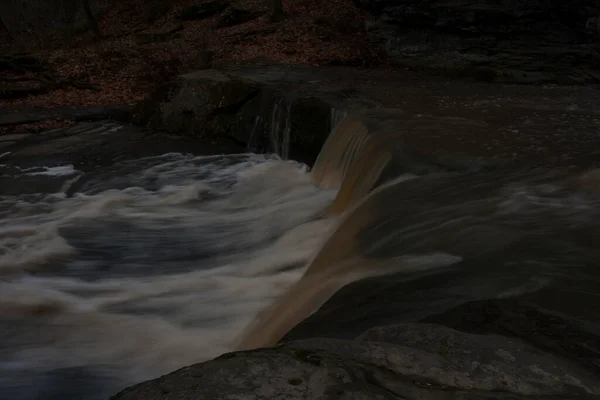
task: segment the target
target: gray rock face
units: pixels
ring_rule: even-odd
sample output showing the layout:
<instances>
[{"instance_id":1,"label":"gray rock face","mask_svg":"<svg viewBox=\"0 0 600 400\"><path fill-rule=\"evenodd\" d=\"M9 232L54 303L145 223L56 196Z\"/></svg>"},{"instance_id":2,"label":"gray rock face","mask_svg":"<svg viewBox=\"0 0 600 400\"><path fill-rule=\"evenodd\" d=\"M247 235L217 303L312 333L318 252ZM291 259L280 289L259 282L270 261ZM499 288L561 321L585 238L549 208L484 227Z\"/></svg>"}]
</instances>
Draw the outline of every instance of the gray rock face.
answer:
<instances>
[{"instance_id":1,"label":"gray rock face","mask_svg":"<svg viewBox=\"0 0 600 400\"><path fill-rule=\"evenodd\" d=\"M276 348L232 353L208 362L187 367L165 376L127 389L113 397L112 400L155 399L377 399L549 399L567 398L590 399L600 395L600 386L597 378L580 367L560 358L546 354L522 342L495 335L478 335L465 333L441 326L426 324L401 324L372 329L354 340L314 339L292 342Z\"/></svg>"},{"instance_id":2,"label":"gray rock face","mask_svg":"<svg viewBox=\"0 0 600 400\"><path fill-rule=\"evenodd\" d=\"M381 46L393 61L403 66L446 74L468 76L483 80L494 80L523 83L546 82L573 83L598 82L600 78L596 65L600 59L597 54L598 44L597 18L600 13L600 6L597 1L583 0L565 2L560 0L502 1L480 0L472 1L422 0L354 0L358 5L379 16L377 21L367 23L367 29L373 41Z\"/></svg>"},{"instance_id":3,"label":"gray rock face","mask_svg":"<svg viewBox=\"0 0 600 400\"><path fill-rule=\"evenodd\" d=\"M236 142L242 149L257 152L275 152L282 156L312 164L331 129L331 104L301 87L299 79L310 78L310 69L290 70L300 76L290 82L296 87L288 91L281 85L288 71L275 68L273 72L256 69L248 75L240 70L233 69L221 71L211 70L199 71L180 76L176 82L167 85L146 102L140 105L136 111L135 121L157 129L166 130L171 133L182 133L211 140Z\"/></svg>"},{"instance_id":4,"label":"gray rock face","mask_svg":"<svg viewBox=\"0 0 600 400\"><path fill-rule=\"evenodd\" d=\"M437 358L436 365L430 364L428 369L418 372L418 375L430 378L448 386L470 387L483 390L498 391L507 391L532 395L570 394L581 393L597 393L600 388L595 376L585 371L579 366L543 352L518 339L511 339L497 335L478 335L461 332L443 326L430 324L400 324L374 328L359 336L357 340L368 346L372 341L406 347L402 354L409 354L409 350L428 353L432 361ZM397 349L386 349L386 358L390 360ZM411 360L407 360L406 369L415 371ZM588 378L579 381L575 376ZM438 371L444 371L440 376Z\"/></svg>"},{"instance_id":5,"label":"gray rock face","mask_svg":"<svg viewBox=\"0 0 600 400\"><path fill-rule=\"evenodd\" d=\"M202 138L207 141L236 143L242 151L275 152L284 157L312 165L333 127L346 115L376 108L394 109L405 114L384 129L402 134L401 145L407 155L416 162L438 165L448 169L461 169L464 164L479 165L482 160L555 163L588 165L596 161L597 155L590 152L591 148L598 147L597 120L594 116L600 106L600 91L593 87L535 87L452 81L434 78L426 79L421 75L406 71L393 71L336 67L318 68L307 66L255 66L233 66L218 70L208 69L183 75L165 86L135 110L135 122L160 130Z\"/></svg>"}]
</instances>

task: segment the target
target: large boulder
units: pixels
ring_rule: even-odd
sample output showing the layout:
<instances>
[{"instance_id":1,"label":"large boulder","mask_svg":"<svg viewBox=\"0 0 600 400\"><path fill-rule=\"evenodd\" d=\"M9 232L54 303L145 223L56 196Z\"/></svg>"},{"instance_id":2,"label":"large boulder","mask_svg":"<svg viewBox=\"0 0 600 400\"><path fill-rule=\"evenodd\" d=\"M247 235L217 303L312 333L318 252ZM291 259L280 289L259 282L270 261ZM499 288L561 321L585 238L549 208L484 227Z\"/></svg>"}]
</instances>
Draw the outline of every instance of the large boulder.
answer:
<instances>
[{"instance_id":1,"label":"large boulder","mask_svg":"<svg viewBox=\"0 0 600 400\"><path fill-rule=\"evenodd\" d=\"M312 164L332 128L332 102L305 89L299 81L287 81L288 87L282 86L287 70L283 68L264 69L258 68L245 70L239 69L197 71L183 75L159 90L150 98L138 106L134 112L134 121L154 129L204 138L211 141L228 140L238 144L241 148L257 152L274 152L284 157ZM301 74L298 79L304 79L311 76L311 69L301 68L306 74Z\"/></svg>"},{"instance_id":2,"label":"large boulder","mask_svg":"<svg viewBox=\"0 0 600 400\"><path fill-rule=\"evenodd\" d=\"M114 396L113 400L145 400L282 399L423 399L479 399L498 400L575 398L580 399L591 399L600 395L600 386L595 376L581 367L566 360L543 352L519 340L511 340L501 336L469 334L445 327L428 324L399 324L374 329L353 340L313 339L294 342L275 348L228 354L211 361L186 367L165 376L129 388Z\"/></svg>"},{"instance_id":3,"label":"large boulder","mask_svg":"<svg viewBox=\"0 0 600 400\"><path fill-rule=\"evenodd\" d=\"M383 48L394 63L407 67L447 74L468 76L483 80L496 80L523 83L553 82L564 83L599 82L600 76L597 67L600 57L598 53L598 29L597 18L600 13L600 5L597 1L587 0L564 1L560 0L503 1L487 0L462 1L436 0L354 0L358 5L377 16L377 20L367 22L367 29L372 40Z\"/></svg>"}]
</instances>

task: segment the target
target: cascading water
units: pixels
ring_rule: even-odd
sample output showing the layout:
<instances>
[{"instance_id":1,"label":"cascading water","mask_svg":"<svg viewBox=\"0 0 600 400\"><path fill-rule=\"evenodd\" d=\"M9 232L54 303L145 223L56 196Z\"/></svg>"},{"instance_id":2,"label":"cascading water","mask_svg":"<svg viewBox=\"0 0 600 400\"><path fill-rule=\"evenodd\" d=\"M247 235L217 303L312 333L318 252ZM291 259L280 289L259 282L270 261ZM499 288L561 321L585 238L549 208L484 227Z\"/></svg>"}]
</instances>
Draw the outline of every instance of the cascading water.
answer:
<instances>
[{"instance_id":1,"label":"cascading water","mask_svg":"<svg viewBox=\"0 0 600 400\"><path fill-rule=\"evenodd\" d=\"M600 244L585 236L599 229L598 218L600 195L596 190L595 172L567 169L560 173L553 170L531 170L527 172L463 173L437 172L418 177L401 169L407 162L401 144L402 131L370 131L368 117L363 115L347 118L338 124L323 147L312 172L314 182L323 188L339 188L335 199L329 209L329 215L344 214L337 227L312 260L303 277L272 305L258 316L244 333L240 348L245 349L275 345L291 329L311 314L344 285L363 278L384 274L393 274L411 279L416 271L443 271L448 267L472 275L473 282L449 289L463 292L457 301L455 292L446 294L450 300L461 302L514 295L560 286L569 278L569 286L590 289L600 284L600 278L593 261L600 252ZM429 312L443 312L438 299L430 299ZM587 247L583 254L576 255L584 242ZM382 183L382 174L387 168L389 177ZM381 129L381 125L371 123L371 128ZM527 268L519 268L519 262L528 264Z\"/></svg>"},{"instance_id":2,"label":"cascading water","mask_svg":"<svg viewBox=\"0 0 600 400\"><path fill-rule=\"evenodd\" d=\"M365 278L391 274L395 304L369 310L379 318L392 315L393 322L413 322L472 300L505 298L525 293L567 293L569 301L559 307L562 313L577 315L585 322L597 317L597 289L600 279L595 263L600 253L600 242L590 233L600 229L598 171L574 169L518 172L437 172L417 176L411 173L402 146L403 134L410 129L409 122L394 126L386 123L402 113L381 110L344 117L332 111L332 131L310 174L305 166L270 155L255 154L196 156L175 153L127 159L85 168L60 164L34 167L0 162L0 187L17 189L0 191L0 395L12 399L103 399L123 387L235 349L274 345L316 310L346 284ZM286 157L290 143L290 107L282 102L273 109L270 137L272 147ZM367 318L362 314L345 326L358 332ZM348 299L368 304L371 294L355 292ZM539 295L539 303L551 309L556 296Z\"/></svg>"},{"instance_id":3,"label":"cascading water","mask_svg":"<svg viewBox=\"0 0 600 400\"><path fill-rule=\"evenodd\" d=\"M175 153L130 160L84 174L71 166L51 166L44 168L23 168L13 165L0 165L3 178L26 182L30 178L55 183L56 192L0 196L0 342L0 397L13 399L68 398L70 376L82 377L74 399L102 399L125 386L195 362L206 360L233 349L237 336L254 315L300 277L309 258L325 238L333 220L317 218L335 194L315 188L304 166L272 156L244 155L196 157ZM71 197L65 194L75 183L79 187Z\"/></svg>"},{"instance_id":4,"label":"cascading water","mask_svg":"<svg viewBox=\"0 0 600 400\"><path fill-rule=\"evenodd\" d=\"M284 159L288 159L289 155L291 134L291 110L292 102L280 97L279 99L275 100L271 114L269 138L273 152L280 155Z\"/></svg>"}]
</instances>

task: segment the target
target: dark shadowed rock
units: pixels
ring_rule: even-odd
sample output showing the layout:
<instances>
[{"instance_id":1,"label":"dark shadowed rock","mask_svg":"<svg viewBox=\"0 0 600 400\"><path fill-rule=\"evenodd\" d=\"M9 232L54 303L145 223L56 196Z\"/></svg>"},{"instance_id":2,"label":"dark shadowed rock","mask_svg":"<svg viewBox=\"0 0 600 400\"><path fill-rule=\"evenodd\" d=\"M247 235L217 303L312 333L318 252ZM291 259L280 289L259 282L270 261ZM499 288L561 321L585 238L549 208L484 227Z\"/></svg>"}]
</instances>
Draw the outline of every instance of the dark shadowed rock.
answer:
<instances>
[{"instance_id":1,"label":"dark shadowed rock","mask_svg":"<svg viewBox=\"0 0 600 400\"><path fill-rule=\"evenodd\" d=\"M546 353L519 339L490 334L471 334L462 332L439 325L429 324L399 324L374 328L359 336L357 340L365 343L374 342L405 346L407 354L410 349L417 352L422 351L436 355L453 366L457 374L445 373L438 377L432 375L431 378L449 386L466 378L469 386L480 389L539 395L588 393L600 390L596 374L572 362ZM572 378L588 376L587 384ZM417 374L427 374L436 368L429 368ZM386 357L393 358L393 351L385 351ZM441 369L449 372L450 368L441 367ZM408 368L416 368L407 362Z\"/></svg>"},{"instance_id":2,"label":"dark shadowed rock","mask_svg":"<svg viewBox=\"0 0 600 400\"><path fill-rule=\"evenodd\" d=\"M176 33L184 29L183 24L171 24L159 30L152 30L141 32L136 34L134 38L137 44L147 44L161 42L169 40L174 37Z\"/></svg>"},{"instance_id":3,"label":"dark shadowed rock","mask_svg":"<svg viewBox=\"0 0 600 400\"><path fill-rule=\"evenodd\" d=\"M239 145L243 148L261 152L276 152L285 157L309 163L313 162L331 129L331 119L332 107L331 103L305 90L287 90L276 81L268 82L271 77L267 75L258 78L238 76L230 71L205 70L180 76L176 82L165 86L137 108L134 120L149 127L175 133L180 133L220 141L230 141Z\"/></svg>"},{"instance_id":4,"label":"dark shadowed rock","mask_svg":"<svg viewBox=\"0 0 600 400\"><path fill-rule=\"evenodd\" d=\"M128 107L98 107L76 108L66 107L68 108L40 109L24 110L19 112L5 113L0 114L0 127L28 124L49 120L61 118L79 122L88 121L96 121L108 119L119 121L128 121L130 117Z\"/></svg>"},{"instance_id":5,"label":"dark shadowed rock","mask_svg":"<svg viewBox=\"0 0 600 400\"><path fill-rule=\"evenodd\" d=\"M493 80L524 83L548 82L571 83L598 82L600 77L597 67L600 57L598 53L598 28L594 22L600 14L600 6L597 1L581 0L567 2L559 0L503 1L481 0L472 1L420 0L354 0L358 5L378 16L377 20L366 24L371 39L384 49L393 62L406 67L449 75L464 76L489 81Z\"/></svg>"},{"instance_id":6,"label":"dark shadowed rock","mask_svg":"<svg viewBox=\"0 0 600 400\"><path fill-rule=\"evenodd\" d=\"M234 79L222 72L213 70L207 70L181 76L176 82L164 86L159 90L147 101L139 105L134 114L134 121L141 123L151 128L166 131L170 133L177 133L211 140L216 137L221 141L226 141L228 137L235 137L240 123L239 113L244 105L257 96L259 89L251 82Z\"/></svg>"},{"instance_id":7,"label":"dark shadowed rock","mask_svg":"<svg viewBox=\"0 0 600 400\"><path fill-rule=\"evenodd\" d=\"M258 11L238 8L231 8L223 14L220 18L217 23L217 28L224 28L242 24L258 18L262 13Z\"/></svg>"},{"instance_id":8,"label":"dark shadowed rock","mask_svg":"<svg viewBox=\"0 0 600 400\"><path fill-rule=\"evenodd\" d=\"M205 69L209 69L211 68L215 53L212 51L205 50L207 51L200 51L197 55L194 65L195 68L201 70Z\"/></svg>"},{"instance_id":9,"label":"dark shadowed rock","mask_svg":"<svg viewBox=\"0 0 600 400\"><path fill-rule=\"evenodd\" d=\"M466 332L481 334L495 334L510 337L518 337L543 349L574 360L600 375L600 344L597 324L578 320L576 317L537 307L526 299L511 299L489 300L468 303L439 314L426 318L424 322L440 324ZM554 296L557 294L543 291L537 295ZM590 320L594 321L597 317L593 316Z\"/></svg>"},{"instance_id":10,"label":"dark shadowed rock","mask_svg":"<svg viewBox=\"0 0 600 400\"><path fill-rule=\"evenodd\" d=\"M229 1L223 0L214 0L210 1L203 2L199 4L190 5L182 8L180 14L180 18L185 21L202 19L210 17L226 9L229 5Z\"/></svg>"}]
</instances>

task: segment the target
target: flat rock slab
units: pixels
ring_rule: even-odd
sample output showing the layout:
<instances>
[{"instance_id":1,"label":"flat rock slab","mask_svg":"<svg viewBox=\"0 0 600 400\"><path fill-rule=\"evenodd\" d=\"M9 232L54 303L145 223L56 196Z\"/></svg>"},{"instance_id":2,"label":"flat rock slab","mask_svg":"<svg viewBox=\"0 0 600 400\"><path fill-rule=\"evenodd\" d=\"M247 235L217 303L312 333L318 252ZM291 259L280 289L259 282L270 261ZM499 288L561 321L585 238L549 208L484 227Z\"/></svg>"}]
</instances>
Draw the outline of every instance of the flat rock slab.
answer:
<instances>
[{"instance_id":1,"label":"flat rock slab","mask_svg":"<svg viewBox=\"0 0 600 400\"><path fill-rule=\"evenodd\" d=\"M560 358L545 354L521 341L508 339L500 336L468 334L441 326L426 324L404 324L378 328L354 340L314 339L289 343L280 347L228 354L208 362L187 367L157 379L131 387L114 396L113 400L258 399L459 399L555 399L563 398L592 399L600 395L600 385L596 377L580 367Z\"/></svg>"},{"instance_id":2,"label":"flat rock slab","mask_svg":"<svg viewBox=\"0 0 600 400\"><path fill-rule=\"evenodd\" d=\"M536 163L559 165L597 165L600 160L600 137L596 134L600 128L600 90L594 86L578 87L505 85L438 79L423 79L422 75L407 72L337 67L317 68L306 66L255 66L232 66L219 70L202 70L183 75L160 90L136 109L136 121L151 127L171 132L220 140L231 137L253 151L276 152L285 157L313 164L331 130L344 116L375 108L397 109L406 117L396 119L396 130L403 132L403 142L407 154L416 159L435 154L435 162L443 167L463 164L465 160L530 164Z\"/></svg>"}]
</instances>

